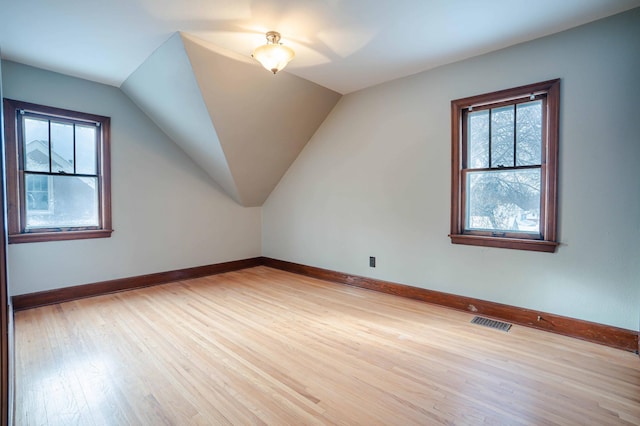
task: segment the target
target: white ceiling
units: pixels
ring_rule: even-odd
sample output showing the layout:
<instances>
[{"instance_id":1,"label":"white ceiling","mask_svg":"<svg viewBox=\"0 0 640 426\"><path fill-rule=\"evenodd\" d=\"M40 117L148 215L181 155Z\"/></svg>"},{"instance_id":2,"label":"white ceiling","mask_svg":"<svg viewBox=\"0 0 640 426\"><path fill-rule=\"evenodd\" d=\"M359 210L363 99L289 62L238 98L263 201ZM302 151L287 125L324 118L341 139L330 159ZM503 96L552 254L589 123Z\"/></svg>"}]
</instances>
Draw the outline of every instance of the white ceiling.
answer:
<instances>
[{"instance_id":1,"label":"white ceiling","mask_svg":"<svg viewBox=\"0 0 640 426\"><path fill-rule=\"evenodd\" d=\"M157 48L177 31L191 34L224 48L248 57L253 48L263 43L266 30L276 30L282 33L284 43L292 47L298 54L286 71L344 94L386 81L560 31L639 6L639 0L233 0L0 0L0 47L3 58L119 87Z\"/></svg>"}]
</instances>

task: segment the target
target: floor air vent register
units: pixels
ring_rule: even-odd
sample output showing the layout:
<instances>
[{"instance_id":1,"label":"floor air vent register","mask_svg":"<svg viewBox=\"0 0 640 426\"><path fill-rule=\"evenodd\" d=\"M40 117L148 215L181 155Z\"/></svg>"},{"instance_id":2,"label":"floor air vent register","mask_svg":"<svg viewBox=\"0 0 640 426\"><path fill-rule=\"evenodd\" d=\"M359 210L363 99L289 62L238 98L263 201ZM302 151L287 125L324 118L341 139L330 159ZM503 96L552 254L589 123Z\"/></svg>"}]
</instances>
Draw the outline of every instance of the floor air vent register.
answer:
<instances>
[{"instance_id":1,"label":"floor air vent register","mask_svg":"<svg viewBox=\"0 0 640 426\"><path fill-rule=\"evenodd\" d=\"M508 332L512 325L512 324L507 323L486 318L475 316L471 321L471 323L491 328L503 331Z\"/></svg>"}]
</instances>

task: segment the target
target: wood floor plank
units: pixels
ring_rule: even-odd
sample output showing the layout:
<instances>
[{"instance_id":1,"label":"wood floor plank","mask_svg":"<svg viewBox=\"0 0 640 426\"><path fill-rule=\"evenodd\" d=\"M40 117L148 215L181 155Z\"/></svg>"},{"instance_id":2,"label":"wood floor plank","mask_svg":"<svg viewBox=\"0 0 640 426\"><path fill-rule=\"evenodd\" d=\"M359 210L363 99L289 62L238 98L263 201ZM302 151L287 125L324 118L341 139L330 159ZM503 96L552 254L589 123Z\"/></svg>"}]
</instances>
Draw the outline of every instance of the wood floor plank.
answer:
<instances>
[{"instance_id":1,"label":"wood floor plank","mask_svg":"<svg viewBox=\"0 0 640 426\"><path fill-rule=\"evenodd\" d=\"M630 353L516 325L507 333L470 324L472 315L408 299L327 282L260 266L255 268L16 312L16 425L104 425L341 424L452 424L569 425L573 424L624 425L640 424L640 358Z\"/></svg>"}]
</instances>

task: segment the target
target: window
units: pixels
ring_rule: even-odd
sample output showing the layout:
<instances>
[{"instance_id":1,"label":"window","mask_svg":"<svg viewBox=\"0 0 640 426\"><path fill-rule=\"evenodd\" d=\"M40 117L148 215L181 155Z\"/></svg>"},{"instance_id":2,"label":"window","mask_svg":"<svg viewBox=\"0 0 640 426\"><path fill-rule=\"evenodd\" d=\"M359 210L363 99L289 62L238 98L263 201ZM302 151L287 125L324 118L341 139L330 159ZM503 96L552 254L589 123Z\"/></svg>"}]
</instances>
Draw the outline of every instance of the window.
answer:
<instances>
[{"instance_id":1,"label":"window","mask_svg":"<svg viewBox=\"0 0 640 426\"><path fill-rule=\"evenodd\" d=\"M111 233L110 170L109 143L110 119L106 117L59 109L17 101L4 99L7 178L8 220L9 242L16 243L110 237Z\"/></svg>"},{"instance_id":2,"label":"window","mask_svg":"<svg viewBox=\"0 0 640 426\"><path fill-rule=\"evenodd\" d=\"M558 244L556 240L559 96L559 79L452 101L452 184L451 243L549 252L554 252Z\"/></svg>"}]
</instances>

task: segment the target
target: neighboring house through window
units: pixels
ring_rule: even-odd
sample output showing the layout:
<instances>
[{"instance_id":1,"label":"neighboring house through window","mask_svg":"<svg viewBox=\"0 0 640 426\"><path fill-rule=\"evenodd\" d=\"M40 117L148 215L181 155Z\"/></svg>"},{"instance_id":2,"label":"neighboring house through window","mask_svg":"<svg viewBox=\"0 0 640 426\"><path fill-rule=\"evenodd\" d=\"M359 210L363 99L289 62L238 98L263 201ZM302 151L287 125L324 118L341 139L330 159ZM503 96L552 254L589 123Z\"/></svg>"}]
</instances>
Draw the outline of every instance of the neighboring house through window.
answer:
<instances>
[{"instance_id":1,"label":"neighboring house through window","mask_svg":"<svg viewBox=\"0 0 640 426\"><path fill-rule=\"evenodd\" d=\"M451 237L453 243L549 252L553 252L558 244L556 240L559 90L559 80L554 80L452 101L452 198Z\"/></svg>"},{"instance_id":2,"label":"neighboring house through window","mask_svg":"<svg viewBox=\"0 0 640 426\"><path fill-rule=\"evenodd\" d=\"M26 188L26 205L27 211L33 214L53 214L53 203L51 178L48 176L37 175L32 177L25 182Z\"/></svg>"},{"instance_id":3,"label":"neighboring house through window","mask_svg":"<svg viewBox=\"0 0 640 426\"><path fill-rule=\"evenodd\" d=\"M111 233L109 133L110 119L106 117L54 108L6 99L4 103L6 137L8 218L9 243L108 237Z\"/></svg>"}]
</instances>

